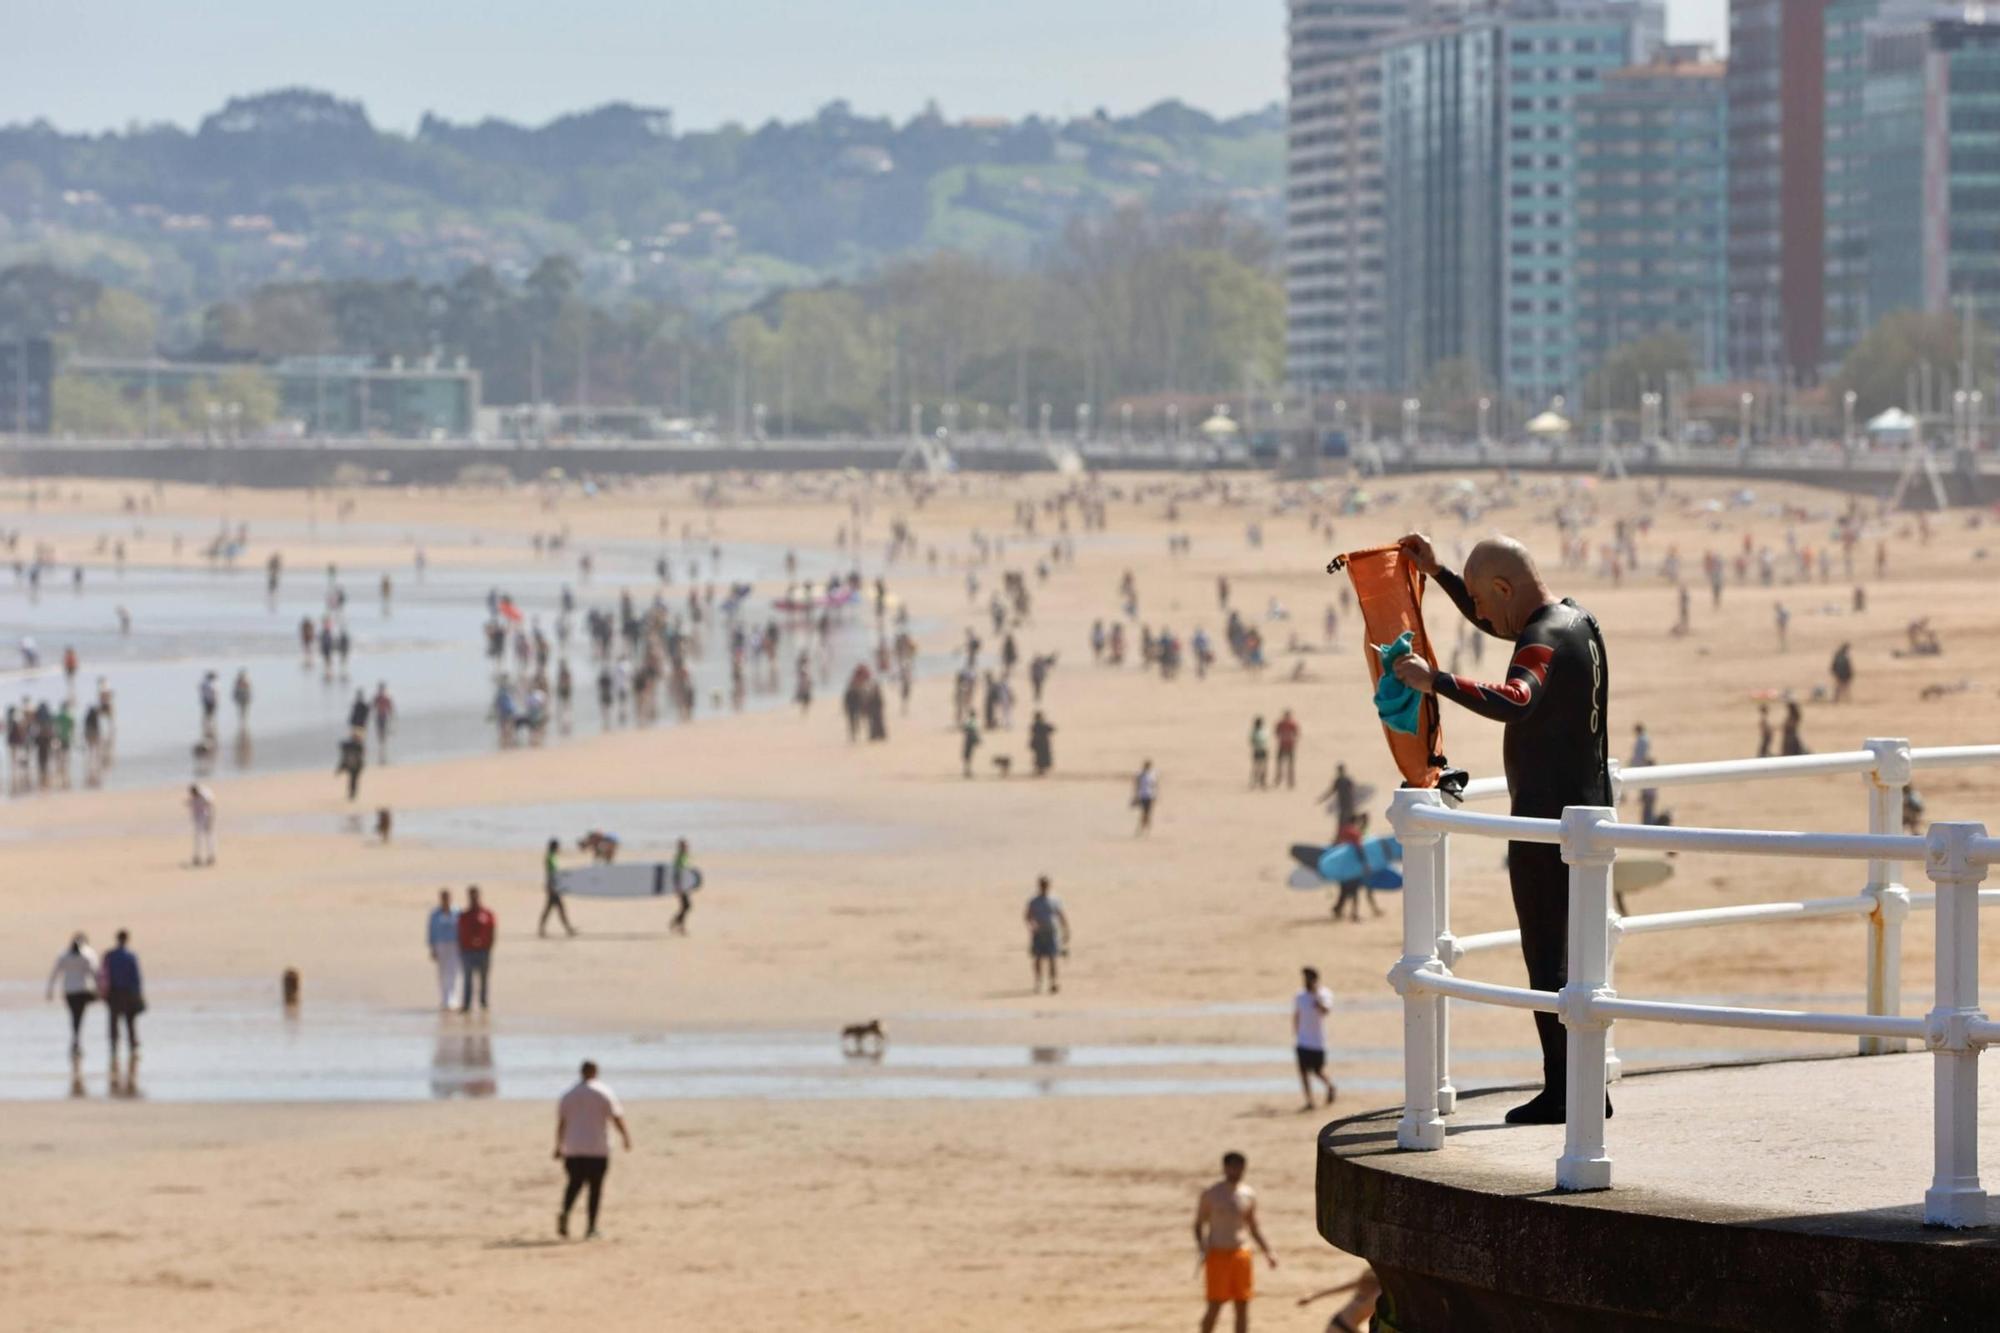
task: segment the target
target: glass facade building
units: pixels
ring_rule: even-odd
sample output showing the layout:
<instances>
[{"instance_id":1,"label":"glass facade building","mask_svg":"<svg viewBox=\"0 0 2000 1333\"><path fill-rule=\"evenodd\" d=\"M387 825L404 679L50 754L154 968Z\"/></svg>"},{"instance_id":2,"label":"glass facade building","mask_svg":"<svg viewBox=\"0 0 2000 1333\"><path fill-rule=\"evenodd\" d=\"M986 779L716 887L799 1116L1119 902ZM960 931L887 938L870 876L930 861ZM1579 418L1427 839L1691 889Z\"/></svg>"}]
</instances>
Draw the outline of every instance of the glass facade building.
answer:
<instances>
[{"instance_id":1,"label":"glass facade building","mask_svg":"<svg viewBox=\"0 0 2000 1333\"><path fill-rule=\"evenodd\" d=\"M1510 393L1537 405L1574 390L1580 379L1578 252L1577 99L1597 90L1604 76L1622 67L1649 60L1664 22L1657 3L1579 3L1550 0L1542 4L1516 3L1507 9L1502 32L1502 253L1499 381Z\"/></svg>"},{"instance_id":2,"label":"glass facade building","mask_svg":"<svg viewBox=\"0 0 2000 1333\"><path fill-rule=\"evenodd\" d=\"M1578 207L1577 271L1579 356L1585 377L1619 345L1661 334L1684 338L1700 374L1715 380L1726 373L1727 251L1727 104L1724 66L1703 48L1677 47L1664 50L1651 62L1610 72L1577 102Z\"/></svg>"},{"instance_id":3,"label":"glass facade building","mask_svg":"<svg viewBox=\"0 0 2000 1333\"><path fill-rule=\"evenodd\" d=\"M1947 18L1904 29L1879 24L1868 40L1862 167L1867 186L1858 251L1863 329L1898 310L1962 311L1968 297L1980 323L2000 328L2000 23Z\"/></svg>"},{"instance_id":4,"label":"glass facade building","mask_svg":"<svg viewBox=\"0 0 2000 1333\"><path fill-rule=\"evenodd\" d=\"M1287 381L1300 389L1337 391L1378 387L1385 382L1383 218L1381 61L1372 53L1378 40L1411 26L1425 7L1423 0L1292 0L1289 12L1289 76L1286 245Z\"/></svg>"}]
</instances>

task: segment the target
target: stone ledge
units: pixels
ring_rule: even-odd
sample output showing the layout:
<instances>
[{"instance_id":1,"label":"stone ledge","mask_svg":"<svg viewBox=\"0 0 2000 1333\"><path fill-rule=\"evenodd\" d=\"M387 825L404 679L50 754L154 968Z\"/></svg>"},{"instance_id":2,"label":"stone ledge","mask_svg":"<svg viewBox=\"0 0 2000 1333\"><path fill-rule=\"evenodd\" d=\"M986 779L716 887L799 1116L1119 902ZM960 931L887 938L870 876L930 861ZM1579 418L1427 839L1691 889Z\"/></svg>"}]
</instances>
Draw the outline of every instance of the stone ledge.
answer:
<instances>
[{"instance_id":1,"label":"stone ledge","mask_svg":"<svg viewBox=\"0 0 2000 1333\"><path fill-rule=\"evenodd\" d=\"M1562 1127L1506 1127L1501 1118L1522 1090L1496 1090L1461 1097L1440 1153L1406 1153L1395 1148L1395 1109L1332 1123L1319 1136L1318 1227L1327 1241L1376 1265L1401 1333L1496 1330L1932 1330L2000 1327L2000 1233L1932 1230L1921 1225L1921 1199L1930 1179L1930 1056L1917 1054L1675 1069L1629 1076L1613 1089L1618 1112L1606 1129L1616 1189L1588 1194L1557 1194L1552 1187ZM2000 1060L1985 1060L1985 1106L2000 1107ZM2000 1187L1994 1153L1981 1160L1989 1186Z\"/></svg>"}]
</instances>

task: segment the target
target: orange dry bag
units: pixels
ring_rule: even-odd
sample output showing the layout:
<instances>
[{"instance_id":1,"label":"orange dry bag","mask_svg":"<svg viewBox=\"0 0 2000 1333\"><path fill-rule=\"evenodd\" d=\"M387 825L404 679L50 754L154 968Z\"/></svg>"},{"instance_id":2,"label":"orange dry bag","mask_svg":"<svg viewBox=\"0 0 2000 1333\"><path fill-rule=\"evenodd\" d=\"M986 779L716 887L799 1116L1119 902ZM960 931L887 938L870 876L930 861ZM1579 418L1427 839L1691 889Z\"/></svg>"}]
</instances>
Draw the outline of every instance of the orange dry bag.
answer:
<instances>
[{"instance_id":1,"label":"orange dry bag","mask_svg":"<svg viewBox=\"0 0 2000 1333\"><path fill-rule=\"evenodd\" d=\"M1364 654L1372 687L1383 673L1377 646L1393 642L1406 631L1413 634L1413 651L1435 666L1437 661L1427 637L1420 606L1427 580L1398 545L1360 550L1336 557L1329 567L1329 573L1345 568L1356 594L1365 627ZM1408 786L1423 788L1437 787L1444 764L1440 712L1435 694L1425 694L1419 711L1417 732L1413 735L1383 728L1396 763Z\"/></svg>"}]
</instances>

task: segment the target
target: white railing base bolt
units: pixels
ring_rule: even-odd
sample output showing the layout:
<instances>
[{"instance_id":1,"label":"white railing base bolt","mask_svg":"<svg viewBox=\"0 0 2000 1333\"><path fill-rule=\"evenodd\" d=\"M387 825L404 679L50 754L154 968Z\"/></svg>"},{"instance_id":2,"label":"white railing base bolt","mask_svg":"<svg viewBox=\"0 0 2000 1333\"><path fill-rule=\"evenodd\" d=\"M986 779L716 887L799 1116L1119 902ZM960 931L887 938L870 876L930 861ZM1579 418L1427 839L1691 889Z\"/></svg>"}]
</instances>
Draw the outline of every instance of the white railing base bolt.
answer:
<instances>
[{"instance_id":1,"label":"white railing base bolt","mask_svg":"<svg viewBox=\"0 0 2000 1333\"><path fill-rule=\"evenodd\" d=\"M1979 1006L1978 889L1986 867L1970 860L1968 842L1985 836L1985 826L1975 823L1938 823L1928 830L1925 870L1936 887L1935 1005L1927 1016L1926 1046L1934 1053L1934 1179L1925 1196L1925 1223L1930 1226L1968 1228L1987 1224L1987 1198L1978 1175L1979 1046L1971 1041L1970 1024L1985 1017Z\"/></svg>"},{"instance_id":2,"label":"white railing base bolt","mask_svg":"<svg viewBox=\"0 0 2000 1333\"><path fill-rule=\"evenodd\" d=\"M1569 867L1568 983L1560 993L1560 1016L1566 1028L1567 1078L1564 1150L1557 1164L1557 1189L1568 1191L1604 1190L1612 1186L1612 1165L1605 1146L1606 1055L1610 1022L1593 1014L1594 1001L1613 996L1607 984L1612 911L1610 888L1616 849L1594 837L1596 826L1617 820L1614 808L1571 806L1562 813L1562 858Z\"/></svg>"},{"instance_id":3,"label":"white railing base bolt","mask_svg":"<svg viewBox=\"0 0 2000 1333\"><path fill-rule=\"evenodd\" d=\"M1440 1064L1439 997L1425 989L1411 987L1407 982L1412 972L1445 970L1436 952L1439 933L1436 912L1434 849L1443 835L1435 830L1415 826L1408 816L1415 807L1443 804L1436 790L1404 788L1395 793L1389 812L1389 820L1404 848L1405 882L1403 894L1403 954L1389 978L1404 999L1404 1110L1397 1127L1397 1144L1407 1150L1435 1151L1444 1145L1445 1125L1439 1108Z\"/></svg>"},{"instance_id":4,"label":"white railing base bolt","mask_svg":"<svg viewBox=\"0 0 2000 1333\"><path fill-rule=\"evenodd\" d=\"M1900 967L1902 926L1909 909L1908 889L1900 882L1900 865L1887 860L1869 860L1864 893L1876 900L1867 924L1867 1013L1893 1016L1900 1012ZM1875 756L1874 769L1862 775L1868 796L1868 831L1872 834L1893 835L1901 832L1904 794L1911 779L1912 765L1909 742L1900 738L1870 738L1863 747ZM1871 1055L1906 1051L1907 1042L1897 1037L1859 1037L1859 1054Z\"/></svg>"}]
</instances>

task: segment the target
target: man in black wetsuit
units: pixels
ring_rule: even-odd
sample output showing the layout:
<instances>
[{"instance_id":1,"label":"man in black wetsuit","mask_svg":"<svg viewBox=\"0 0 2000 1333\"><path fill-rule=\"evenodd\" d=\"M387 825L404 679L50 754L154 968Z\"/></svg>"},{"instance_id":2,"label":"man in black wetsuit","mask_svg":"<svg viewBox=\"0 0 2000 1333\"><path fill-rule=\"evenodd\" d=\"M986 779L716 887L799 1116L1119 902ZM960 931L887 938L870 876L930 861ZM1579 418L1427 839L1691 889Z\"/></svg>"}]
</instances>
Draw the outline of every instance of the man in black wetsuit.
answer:
<instances>
[{"instance_id":1,"label":"man in black wetsuit","mask_svg":"<svg viewBox=\"0 0 2000 1333\"><path fill-rule=\"evenodd\" d=\"M1527 549L1508 537L1480 541L1468 557L1463 578L1441 567L1427 537L1412 533L1399 543L1419 570L1432 578L1476 628L1516 645L1503 682L1489 685L1441 671L1412 653L1395 662L1397 677L1414 688L1449 699L1484 717L1504 723L1504 766L1515 817L1559 818L1568 805L1611 806L1607 730L1608 670L1601 632L1594 618L1570 599L1558 599L1545 585ZM1507 863L1530 987L1557 992L1567 981L1568 876L1559 845L1509 842ZM1565 1117L1566 1033L1554 1014L1535 1014L1544 1060L1545 1090L1506 1116L1511 1123L1561 1123Z\"/></svg>"}]
</instances>

